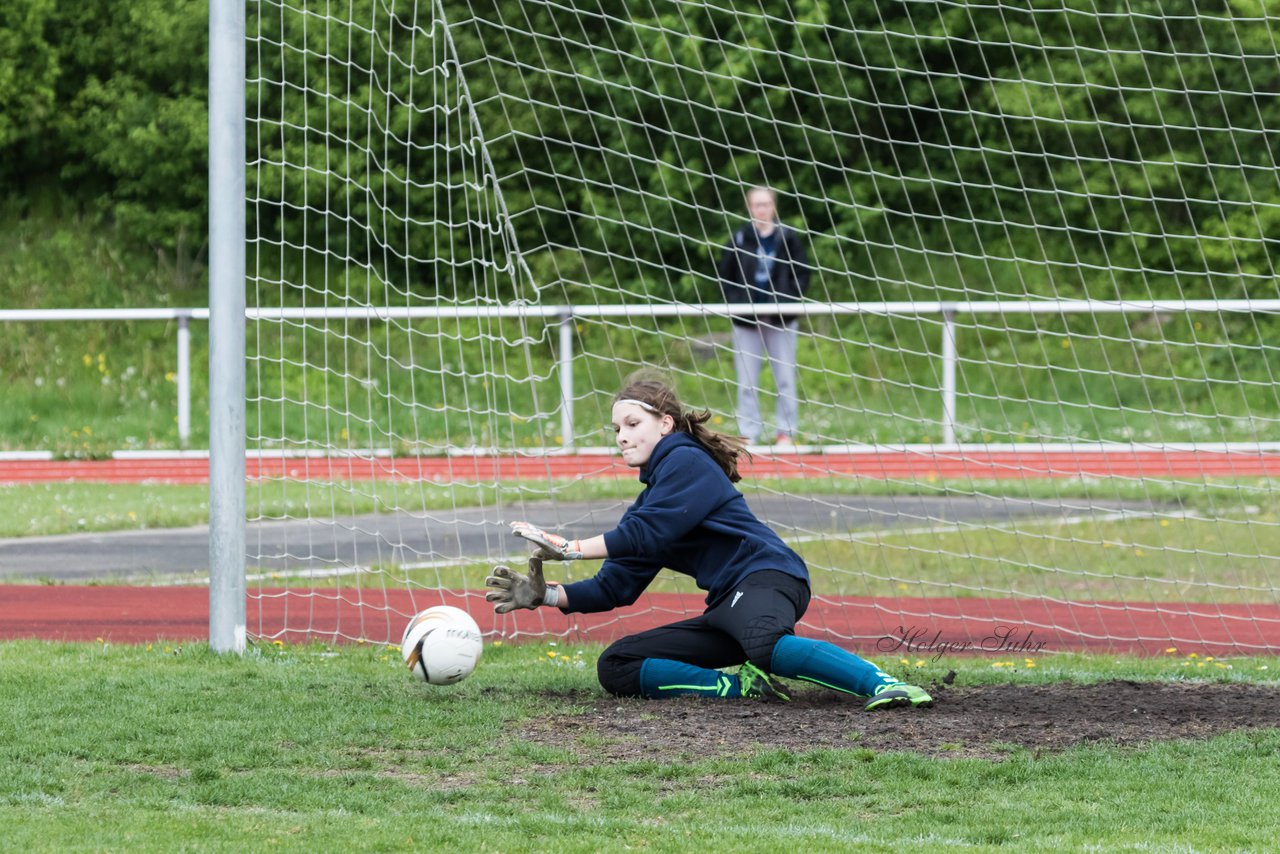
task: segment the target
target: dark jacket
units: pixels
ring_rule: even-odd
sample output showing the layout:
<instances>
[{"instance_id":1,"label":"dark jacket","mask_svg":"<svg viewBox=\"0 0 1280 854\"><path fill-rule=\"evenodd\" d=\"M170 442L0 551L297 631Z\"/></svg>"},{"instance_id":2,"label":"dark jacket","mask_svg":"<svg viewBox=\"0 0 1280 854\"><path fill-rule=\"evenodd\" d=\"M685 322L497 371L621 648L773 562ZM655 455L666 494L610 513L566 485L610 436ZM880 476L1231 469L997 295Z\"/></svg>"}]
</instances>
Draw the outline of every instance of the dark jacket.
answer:
<instances>
[{"instance_id":1,"label":"dark jacket","mask_svg":"<svg viewBox=\"0 0 1280 854\"><path fill-rule=\"evenodd\" d=\"M625 513L616 528L603 536L610 556L593 578L564 585L570 612L601 612L634 603L663 567L693 577L699 588L707 591L706 604L711 608L751 572L775 569L809 582L807 569L802 559L752 513L744 499L706 449L685 432L673 432L658 442L638 478L647 486Z\"/></svg>"},{"instance_id":2,"label":"dark jacket","mask_svg":"<svg viewBox=\"0 0 1280 854\"><path fill-rule=\"evenodd\" d=\"M730 304L750 304L763 307L775 304L799 301L807 287L811 272L802 240L795 230L781 224L777 225L779 237L774 263L770 271L770 282L767 290L754 284L757 267L758 238L754 227L749 223L736 232L724 248L718 270L724 301ZM734 316L733 321L736 325L747 326L763 321L777 326L781 322L777 316L762 312L757 316Z\"/></svg>"}]
</instances>

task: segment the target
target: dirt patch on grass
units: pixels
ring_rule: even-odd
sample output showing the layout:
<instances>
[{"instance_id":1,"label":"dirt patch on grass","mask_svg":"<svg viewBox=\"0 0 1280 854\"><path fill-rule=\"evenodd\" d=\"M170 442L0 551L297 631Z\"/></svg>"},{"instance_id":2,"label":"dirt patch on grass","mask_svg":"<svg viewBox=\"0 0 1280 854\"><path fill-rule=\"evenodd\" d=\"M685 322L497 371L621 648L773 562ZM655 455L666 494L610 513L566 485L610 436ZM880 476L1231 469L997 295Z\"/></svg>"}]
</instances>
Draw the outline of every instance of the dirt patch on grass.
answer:
<instances>
[{"instance_id":1,"label":"dirt patch on grass","mask_svg":"<svg viewBox=\"0 0 1280 854\"><path fill-rule=\"evenodd\" d=\"M192 774L190 770L168 765L152 765L133 763L128 763L119 766L127 770L142 774L146 774L170 781L188 777Z\"/></svg>"},{"instance_id":2,"label":"dirt patch on grass","mask_svg":"<svg viewBox=\"0 0 1280 854\"><path fill-rule=\"evenodd\" d=\"M526 737L545 745L561 747L588 761L682 761L752 752L765 748L796 750L837 747L910 752L933 756L1001 758L1024 748L1038 754L1097 743L1131 746L1176 739L1204 739L1236 729L1280 727L1280 687L1243 684L1146 683L1115 681L1097 684L1001 685L973 687L930 686L936 704L928 708L864 712L855 698L821 690L799 691L791 704L754 701L716 701L692 697L655 701L577 697L589 709L581 714L556 716L528 726Z\"/></svg>"}]
</instances>

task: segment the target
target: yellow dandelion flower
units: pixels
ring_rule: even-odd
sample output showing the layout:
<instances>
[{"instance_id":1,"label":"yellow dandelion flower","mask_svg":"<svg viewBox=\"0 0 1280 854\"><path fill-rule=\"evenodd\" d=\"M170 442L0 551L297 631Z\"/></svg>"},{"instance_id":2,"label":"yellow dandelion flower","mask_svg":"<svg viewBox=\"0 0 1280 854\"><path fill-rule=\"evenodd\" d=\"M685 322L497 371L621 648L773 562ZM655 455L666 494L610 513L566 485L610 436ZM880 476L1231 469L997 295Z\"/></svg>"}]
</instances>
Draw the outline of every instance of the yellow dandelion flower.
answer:
<instances>
[{"instance_id":1,"label":"yellow dandelion flower","mask_svg":"<svg viewBox=\"0 0 1280 854\"><path fill-rule=\"evenodd\" d=\"M903 665L909 665L910 663L909 659L903 658L904 659L900 659L900 663Z\"/></svg>"},{"instance_id":2,"label":"yellow dandelion flower","mask_svg":"<svg viewBox=\"0 0 1280 854\"><path fill-rule=\"evenodd\" d=\"M548 651L546 654L548 658L549 658L553 659L557 657L557 653L554 651Z\"/></svg>"},{"instance_id":3,"label":"yellow dandelion flower","mask_svg":"<svg viewBox=\"0 0 1280 854\"><path fill-rule=\"evenodd\" d=\"M915 663L915 667L919 668L925 666L925 661L921 660L917 660Z\"/></svg>"},{"instance_id":4,"label":"yellow dandelion flower","mask_svg":"<svg viewBox=\"0 0 1280 854\"><path fill-rule=\"evenodd\" d=\"M1178 651L1176 647L1170 647L1165 649L1165 653L1175 653Z\"/></svg>"},{"instance_id":5,"label":"yellow dandelion flower","mask_svg":"<svg viewBox=\"0 0 1280 854\"><path fill-rule=\"evenodd\" d=\"M1163 520L1160 520L1160 526L1163 527L1168 527L1170 524L1169 520L1165 519L1161 519Z\"/></svg>"}]
</instances>

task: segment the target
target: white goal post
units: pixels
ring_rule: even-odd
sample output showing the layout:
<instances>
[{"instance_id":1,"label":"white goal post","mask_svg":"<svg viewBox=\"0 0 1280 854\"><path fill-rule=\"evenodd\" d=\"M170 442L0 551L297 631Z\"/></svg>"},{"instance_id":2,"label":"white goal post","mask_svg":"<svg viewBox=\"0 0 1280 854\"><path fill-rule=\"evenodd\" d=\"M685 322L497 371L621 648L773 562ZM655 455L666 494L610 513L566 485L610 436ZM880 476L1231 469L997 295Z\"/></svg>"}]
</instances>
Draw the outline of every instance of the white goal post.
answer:
<instances>
[{"instance_id":1,"label":"white goal post","mask_svg":"<svg viewBox=\"0 0 1280 854\"><path fill-rule=\"evenodd\" d=\"M210 645L217 652L243 652L246 645L245 558L245 204L245 82L245 11L243 3L210 0L209 53L209 164L210 452L209 542L210 546Z\"/></svg>"}]
</instances>

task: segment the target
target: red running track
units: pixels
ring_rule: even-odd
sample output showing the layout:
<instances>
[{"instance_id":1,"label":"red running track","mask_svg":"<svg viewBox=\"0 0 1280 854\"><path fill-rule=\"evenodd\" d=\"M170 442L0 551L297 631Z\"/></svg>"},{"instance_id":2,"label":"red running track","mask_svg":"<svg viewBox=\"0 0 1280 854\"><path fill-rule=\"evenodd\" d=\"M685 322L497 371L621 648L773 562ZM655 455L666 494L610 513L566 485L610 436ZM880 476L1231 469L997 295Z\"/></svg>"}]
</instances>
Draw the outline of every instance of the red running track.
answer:
<instances>
[{"instance_id":1,"label":"red running track","mask_svg":"<svg viewBox=\"0 0 1280 854\"><path fill-rule=\"evenodd\" d=\"M803 635L822 638L884 658L931 658L939 654L978 652L1010 658L1069 650L1163 654L1169 648L1218 656L1280 654L1280 606L1221 604L1087 602L1074 604L1031 600L960 598L847 598L814 601L799 630ZM646 594L634 607L607 614L562 616L547 609L499 618L475 592L336 589L292 592L278 589L259 591L248 603L249 635L291 642L353 640L398 644L407 616L438 603L466 608L490 636L514 638L553 637L602 642L702 612L701 597L684 594ZM39 638L51 640L144 643L158 640L197 641L207 639L208 588L167 587L51 586L0 586L0 639Z\"/></svg>"},{"instance_id":2,"label":"red running track","mask_svg":"<svg viewBox=\"0 0 1280 854\"><path fill-rule=\"evenodd\" d=\"M1104 477L1188 479L1280 476L1280 453L1267 451L1223 451L1114 449L1106 451L957 451L879 451L860 453L773 453L756 455L743 469L743 476L801 478L833 474L878 479L994 479L1001 478ZM532 480L635 476L617 457L595 454L552 456L466 456L386 458L248 458L245 465L249 479L290 477L318 480L396 479L470 483L522 479ZM0 484L79 481L126 483L207 483L208 459L175 457L80 461L0 460Z\"/></svg>"},{"instance_id":3,"label":"red running track","mask_svg":"<svg viewBox=\"0 0 1280 854\"><path fill-rule=\"evenodd\" d=\"M999 654L1078 649L1158 653L1172 645L1216 655L1280 653L1280 607L1256 605L1073 603L1003 599L848 598L814 604L802 625L805 632L863 650L929 656L943 648ZM964 451L757 455L743 473L748 476L810 477L834 474L882 479L1090 477L1202 478L1280 476L1280 453L1205 451ZM701 612L700 599L653 593L627 612L566 618L541 612L496 620L479 599L456 593L363 592L334 590L311 596L272 590L249 602L249 631L256 636L298 641L306 637L397 642L406 616L434 603L474 604L472 610L486 631L509 637L549 635L603 641ZM207 589L195 588L53 587L0 586L0 638L29 637L126 642L207 638ZM542 457L249 458L247 476L345 480L393 478L454 482L617 476L634 476L615 456L586 455ZM67 481L207 483L207 459L155 458L93 461L0 461L0 484Z\"/></svg>"}]
</instances>

